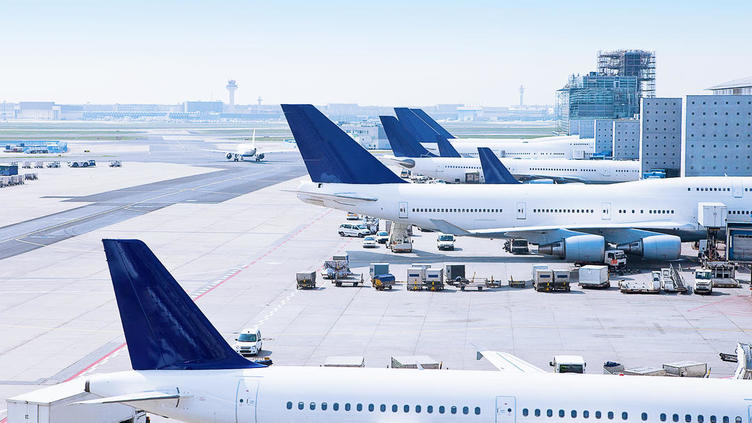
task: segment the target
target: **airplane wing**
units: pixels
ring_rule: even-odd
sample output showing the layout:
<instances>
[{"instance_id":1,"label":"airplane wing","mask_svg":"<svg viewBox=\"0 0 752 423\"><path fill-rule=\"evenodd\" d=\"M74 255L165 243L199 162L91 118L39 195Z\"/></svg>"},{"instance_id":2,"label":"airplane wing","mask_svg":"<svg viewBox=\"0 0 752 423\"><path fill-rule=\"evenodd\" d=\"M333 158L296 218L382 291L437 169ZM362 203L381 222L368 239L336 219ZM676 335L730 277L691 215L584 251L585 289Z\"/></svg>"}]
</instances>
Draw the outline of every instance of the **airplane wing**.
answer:
<instances>
[{"instance_id":1,"label":"airplane wing","mask_svg":"<svg viewBox=\"0 0 752 423\"><path fill-rule=\"evenodd\" d=\"M546 373L544 370L513 355L508 353L495 351L490 351L477 351L476 355L476 359L479 360L484 357L495 367L501 372L514 373Z\"/></svg>"},{"instance_id":2,"label":"airplane wing","mask_svg":"<svg viewBox=\"0 0 752 423\"><path fill-rule=\"evenodd\" d=\"M142 392L126 394L76 402L75 404L98 404L121 403L140 401L176 399L187 397L178 393L171 393L156 391L147 391Z\"/></svg>"},{"instance_id":3,"label":"airplane wing","mask_svg":"<svg viewBox=\"0 0 752 423\"><path fill-rule=\"evenodd\" d=\"M554 176L545 175L527 174L522 175L514 175L517 179L524 182L534 180L552 180L557 183L583 183L587 182L583 179L574 177Z\"/></svg>"}]
</instances>

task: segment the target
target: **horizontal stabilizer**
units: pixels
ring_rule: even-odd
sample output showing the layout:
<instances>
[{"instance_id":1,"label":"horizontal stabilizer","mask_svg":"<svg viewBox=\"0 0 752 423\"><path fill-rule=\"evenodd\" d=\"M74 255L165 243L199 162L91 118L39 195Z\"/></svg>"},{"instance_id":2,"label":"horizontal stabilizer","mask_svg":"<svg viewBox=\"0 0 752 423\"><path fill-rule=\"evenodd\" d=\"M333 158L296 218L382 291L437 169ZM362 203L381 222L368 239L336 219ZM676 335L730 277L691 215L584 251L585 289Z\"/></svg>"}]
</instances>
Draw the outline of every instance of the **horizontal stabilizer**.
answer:
<instances>
[{"instance_id":1,"label":"horizontal stabilizer","mask_svg":"<svg viewBox=\"0 0 752 423\"><path fill-rule=\"evenodd\" d=\"M476 355L476 359L479 360L484 357L495 367L500 371L511 373L546 373L544 370L513 355L505 352L491 351L478 351Z\"/></svg>"},{"instance_id":2,"label":"horizontal stabilizer","mask_svg":"<svg viewBox=\"0 0 752 423\"><path fill-rule=\"evenodd\" d=\"M122 403L141 401L164 400L169 400L185 398L178 393L170 393L155 391L145 391L147 392L142 392L119 395L76 402L75 404L99 404Z\"/></svg>"}]
</instances>

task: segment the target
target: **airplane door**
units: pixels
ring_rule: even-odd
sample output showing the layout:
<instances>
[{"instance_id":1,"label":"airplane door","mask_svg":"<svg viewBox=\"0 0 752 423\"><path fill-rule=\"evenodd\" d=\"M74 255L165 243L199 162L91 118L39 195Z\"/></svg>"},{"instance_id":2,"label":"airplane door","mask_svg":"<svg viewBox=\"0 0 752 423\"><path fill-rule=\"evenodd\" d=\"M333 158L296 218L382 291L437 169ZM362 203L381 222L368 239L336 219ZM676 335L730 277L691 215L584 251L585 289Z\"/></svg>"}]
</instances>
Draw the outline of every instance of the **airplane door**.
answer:
<instances>
[{"instance_id":1,"label":"airplane door","mask_svg":"<svg viewBox=\"0 0 752 423\"><path fill-rule=\"evenodd\" d=\"M516 398L509 396L496 396L496 423L514 423L516 418Z\"/></svg>"},{"instance_id":2,"label":"airplane door","mask_svg":"<svg viewBox=\"0 0 752 423\"><path fill-rule=\"evenodd\" d=\"M399 205L399 218L408 218L408 203L406 202L400 202Z\"/></svg>"},{"instance_id":3,"label":"airplane door","mask_svg":"<svg viewBox=\"0 0 752 423\"><path fill-rule=\"evenodd\" d=\"M517 205L517 219L520 220L525 220L526 218L526 203L524 202L518 202Z\"/></svg>"},{"instance_id":4,"label":"airplane door","mask_svg":"<svg viewBox=\"0 0 752 423\"><path fill-rule=\"evenodd\" d=\"M743 195L743 187L741 182L734 182L733 185L733 196L736 198L741 198Z\"/></svg>"},{"instance_id":5,"label":"airplane door","mask_svg":"<svg viewBox=\"0 0 752 423\"><path fill-rule=\"evenodd\" d=\"M258 386L258 380L249 378L242 378L238 381L236 397L236 423L256 423L256 406Z\"/></svg>"},{"instance_id":6,"label":"airplane door","mask_svg":"<svg viewBox=\"0 0 752 423\"><path fill-rule=\"evenodd\" d=\"M605 202L601 203L601 216L602 220L610 220L611 218L611 203L609 202Z\"/></svg>"}]
</instances>

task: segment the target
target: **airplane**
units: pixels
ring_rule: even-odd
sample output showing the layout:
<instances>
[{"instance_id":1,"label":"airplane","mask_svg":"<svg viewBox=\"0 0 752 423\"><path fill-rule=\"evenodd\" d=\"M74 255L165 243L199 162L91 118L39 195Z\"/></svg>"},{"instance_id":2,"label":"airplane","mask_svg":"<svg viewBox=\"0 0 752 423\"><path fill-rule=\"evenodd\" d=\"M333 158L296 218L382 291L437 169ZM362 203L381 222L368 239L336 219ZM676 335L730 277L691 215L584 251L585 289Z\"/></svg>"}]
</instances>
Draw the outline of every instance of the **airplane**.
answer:
<instances>
[{"instance_id":1,"label":"airplane","mask_svg":"<svg viewBox=\"0 0 752 423\"><path fill-rule=\"evenodd\" d=\"M441 152L438 157L429 151L411 135L396 118L381 115L382 123L395 156L393 160L402 167L415 174L443 180L450 183L463 183L476 180L475 174L479 174L479 182L483 182L485 178L479 158L461 157L454 146L443 135L435 134L437 148ZM519 180L524 182L549 180L558 183L610 183L632 181L640 179L641 173L640 161L606 160L533 159L516 159L502 158L501 163Z\"/></svg>"},{"instance_id":2,"label":"airplane","mask_svg":"<svg viewBox=\"0 0 752 423\"><path fill-rule=\"evenodd\" d=\"M734 218L744 222L752 221L752 177L698 177L643 180L607 185L565 184L561 185L531 184L520 185L432 184L410 184L400 178L351 139L312 105L286 105L282 107L312 182L303 182L297 190L297 197L304 202L325 207L344 210L455 235L496 239L521 238L539 246L539 252L564 258L573 262L602 262L607 244L651 260L672 260L680 257L681 241L695 241L707 238L707 230L698 220L698 206L702 203L723 203Z\"/></svg>"},{"instance_id":3,"label":"airplane","mask_svg":"<svg viewBox=\"0 0 752 423\"><path fill-rule=\"evenodd\" d=\"M497 156L488 148L480 147L478 151L483 173L485 179L484 183L489 184L521 184L508 170L501 162Z\"/></svg>"},{"instance_id":4,"label":"airplane","mask_svg":"<svg viewBox=\"0 0 752 423\"><path fill-rule=\"evenodd\" d=\"M251 143L242 143L237 145L234 152L229 152L221 150L213 150L224 153L227 160L231 160L236 162L240 161L244 161L247 159L253 159L257 162L259 162L265 158L265 153L258 152L255 142L256 131L254 128L252 135L252 139Z\"/></svg>"},{"instance_id":5,"label":"airplane","mask_svg":"<svg viewBox=\"0 0 752 423\"><path fill-rule=\"evenodd\" d=\"M479 350L475 359L485 357L497 370L412 370L381 368L346 368L261 365L247 360L235 352L148 247L139 240L104 239L103 243L132 367L130 371L86 375L84 390L96 397L75 404L123 404L158 415L186 422L255 423L296 421L315 422L482 422L495 423L571 421L612 421L623 422L668 421L730 423L752 422L752 403L749 398L750 385L746 380L549 373L509 353Z\"/></svg>"},{"instance_id":6,"label":"airplane","mask_svg":"<svg viewBox=\"0 0 752 423\"><path fill-rule=\"evenodd\" d=\"M452 146L464 157L477 157L477 147L487 147L493 150L501 157L537 159L568 159L583 158L594 153L594 139L581 139L577 136L554 136L529 139L504 139L470 138L460 139L453 136L434 120L420 109L399 108L394 108L398 119L404 126L406 130L430 152L436 154L438 150L436 135L440 135L446 139L451 139Z\"/></svg>"}]
</instances>

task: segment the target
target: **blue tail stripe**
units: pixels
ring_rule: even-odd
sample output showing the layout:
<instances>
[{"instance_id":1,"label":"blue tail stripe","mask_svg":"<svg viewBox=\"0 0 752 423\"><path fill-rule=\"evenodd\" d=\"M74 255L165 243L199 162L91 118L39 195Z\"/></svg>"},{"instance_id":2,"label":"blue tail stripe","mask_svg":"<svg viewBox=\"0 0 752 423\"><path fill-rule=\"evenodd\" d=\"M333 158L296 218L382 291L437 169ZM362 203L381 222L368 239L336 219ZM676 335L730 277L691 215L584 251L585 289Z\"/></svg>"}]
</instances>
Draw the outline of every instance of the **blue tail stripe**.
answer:
<instances>
[{"instance_id":1,"label":"blue tail stripe","mask_svg":"<svg viewBox=\"0 0 752 423\"><path fill-rule=\"evenodd\" d=\"M435 156L427 150L408 133L400 122L394 116L379 116L389 142L396 157L407 157L411 158L420 157L430 157Z\"/></svg>"},{"instance_id":2,"label":"blue tail stripe","mask_svg":"<svg viewBox=\"0 0 752 423\"><path fill-rule=\"evenodd\" d=\"M489 148L479 147L478 151L485 181L486 184L519 184L520 182L516 180L495 154Z\"/></svg>"},{"instance_id":3,"label":"blue tail stripe","mask_svg":"<svg viewBox=\"0 0 752 423\"><path fill-rule=\"evenodd\" d=\"M406 183L391 171L312 105L308 104L299 105L283 104L282 108L312 181L325 183L372 184L395 183Z\"/></svg>"},{"instance_id":4,"label":"blue tail stripe","mask_svg":"<svg viewBox=\"0 0 752 423\"><path fill-rule=\"evenodd\" d=\"M453 146L444 136L437 134L436 139L440 154L440 157L462 157L458 152Z\"/></svg>"},{"instance_id":5,"label":"blue tail stripe","mask_svg":"<svg viewBox=\"0 0 752 423\"><path fill-rule=\"evenodd\" d=\"M399 121L414 138L420 142L427 142L434 143L437 132L408 108L402 108L398 107L394 109Z\"/></svg>"},{"instance_id":6,"label":"blue tail stripe","mask_svg":"<svg viewBox=\"0 0 752 423\"><path fill-rule=\"evenodd\" d=\"M235 352L146 245L140 240L103 239L103 243L133 370L170 370L229 369L265 367L245 359Z\"/></svg>"},{"instance_id":7,"label":"blue tail stripe","mask_svg":"<svg viewBox=\"0 0 752 423\"><path fill-rule=\"evenodd\" d=\"M454 139L455 137L450 133L442 126L421 109L410 109L414 113L427 124L435 131L441 135L448 139Z\"/></svg>"}]
</instances>

